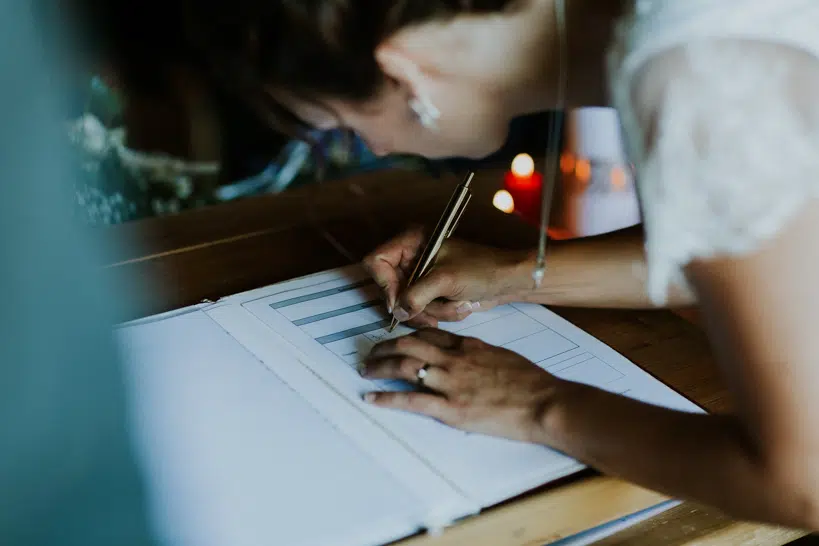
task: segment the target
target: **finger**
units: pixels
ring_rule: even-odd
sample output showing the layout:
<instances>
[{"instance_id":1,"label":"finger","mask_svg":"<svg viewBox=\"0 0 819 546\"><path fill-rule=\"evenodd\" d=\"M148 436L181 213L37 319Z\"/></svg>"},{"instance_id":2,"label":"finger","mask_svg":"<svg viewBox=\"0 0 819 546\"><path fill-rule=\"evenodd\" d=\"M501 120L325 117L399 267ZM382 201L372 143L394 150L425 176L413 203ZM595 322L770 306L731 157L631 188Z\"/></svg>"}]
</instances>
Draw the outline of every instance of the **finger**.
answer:
<instances>
[{"instance_id":1,"label":"finger","mask_svg":"<svg viewBox=\"0 0 819 546\"><path fill-rule=\"evenodd\" d=\"M360 375L369 379L398 379L417 384L419 383L418 374L426 363L413 358L386 358L365 363ZM448 386L449 373L443 368L436 366L427 366L425 375L423 379L423 386L436 391L444 391Z\"/></svg>"},{"instance_id":2,"label":"finger","mask_svg":"<svg viewBox=\"0 0 819 546\"><path fill-rule=\"evenodd\" d=\"M369 362L381 359L395 357L401 358L406 357L412 358L432 365L445 366L448 360L448 355L440 348L434 344L414 334L384 341L378 344L372 349L366 360L365 364L369 364Z\"/></svg>"},{"instance_id":3,"label":"finger","mask_svg":"<svg viewBox=\"0 0 819 546\"><path fill-rule=\"evenodd\" d=\"M469 316L474 312L481 310L481 302L457 301L433 301L424 309L424 314L439 321L450 322L455 322L463 320Z\"/></svg>"},{"instance_id":4,"label":"finger","mask_svg":"<svg viewBox=\"0 0 819 546\"><path fill-rule=\"evenodd\" d=\"M423 229L419 227L414 227L405 231L379 246L364 258L365 265L372 262L377 259L385 261L392 266L397 268L403 266L408 267L412 262L413 258L417 253L424 239Z\"/></svg>"},{"instance_id":5,"label":"finger","mask_svg":"<svg viewBox=\"0 0 819 546\"><path fill-rule=\"evenodd\" d=\"M365 395L364 400L378 407L402 410L426 415L445 423L453 423L457 417L457 410L451 407L445 398L432 394L420 392L372 392Z\"/></svg>"},{"instance_id":6,"label":"finger","mask_svg":"<svg viewBox=\"0 0 819 546\"><path fill-rule=\"evenodd\" d=\"M396 318L403 321L411 319L426 309L429 304L438 298L449 299L456 299L458 289L455 275L448 270L434 270L417 281L401 294L395 312Z\"/></svg>"},{"instance_id":7,"label":"finger","mask_svg":"<svg viewBox=\"0 0 819 546\"><path fill-rule=\"evenodd\" d=\"M456 334L439 329L433 328L427 328L413 333L412 336L418 338L444 350L450 350L459 347L462 343L463 337Z\"/></svg>"},{"instance_id":8,"label":"finger","mask_svg":"<svg viewBox=\"0 0 819 546\"><path fill-rule=\"evenodd\" d=\"M438 319L424 311L412 319L408 320L406 324L411 327L419 329L428 328L438 328L439 324Z\"/></svg>"},{"instance_id":9,"label":"finger","mask_svg":"<svg viewBox=\"0 0 819 546\"><path fill-rule=\"evenodd\" d=\"M413 226L399 236L400 240L403 242L403 246L407 251L403 252L399 264L399 269L408 275L412 267L414 267L416 259L421 249L422 244L425 242L425 231L423 226Z\"/></svg>"},{"instance_id":10,"label":"finger","mask_svg":"<svg viewBox=\"0 0 819 546\"><path fill-rule=\"evenodd\" d=\"M420 229L413 229L402 234L377 248L363 260L363 264L374 280L382 290L390 310L394 307L403 277L403 270L407 268L417 254L423 239L423 235Z\"/></svg>"},{"instance_id":11,"label":"finger","mask_svg":"<svg viewBox=\"0 0 819 546\"><path fill-rule=\"evenodd\" d=\"M406 381L415 382L417 378L418 371L426 364L422 361L411 357L389 357L380 359L365 361L361 369L361 375L366 378L371 379L401 379Z\"/></svg>"}]
</instances>

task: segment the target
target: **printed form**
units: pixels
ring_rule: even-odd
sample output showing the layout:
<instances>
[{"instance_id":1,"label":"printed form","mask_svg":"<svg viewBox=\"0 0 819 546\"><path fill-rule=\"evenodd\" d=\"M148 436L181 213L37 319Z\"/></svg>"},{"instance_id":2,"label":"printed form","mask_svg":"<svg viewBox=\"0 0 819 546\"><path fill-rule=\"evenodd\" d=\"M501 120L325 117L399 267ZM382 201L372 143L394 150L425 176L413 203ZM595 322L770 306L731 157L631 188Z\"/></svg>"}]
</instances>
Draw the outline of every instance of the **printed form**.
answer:
<instances>
[{"instance_id":1,"label":"printed form","mask_svg":"<svg viewBox=\"0 0 819 546\"><path fill-rule=\"evenodd\" d=\"M372 390L407 390L414 386L400 381L372 381L360 377L356 368L373 346L383 339L405 335L413 330L401 325L388 334L389 320L377 286L361 271L346 268L282 283L269 288L237 296L244 308L266 324L301 356L300 360L350 402L357 405L470 499L484 506L489 506L543 483L569 475L583 468L578 462L548 448L458 431L426 417L369 406L361 401L362 394ZM488 343L515 351L558 377L591 385L658 405L691 412L702 410L648 374L606 345L541 306L528 304L512 304L473 314L464 321L441 324L441 328L461 335L479 338Z\"/></svg>"}]
</instances>

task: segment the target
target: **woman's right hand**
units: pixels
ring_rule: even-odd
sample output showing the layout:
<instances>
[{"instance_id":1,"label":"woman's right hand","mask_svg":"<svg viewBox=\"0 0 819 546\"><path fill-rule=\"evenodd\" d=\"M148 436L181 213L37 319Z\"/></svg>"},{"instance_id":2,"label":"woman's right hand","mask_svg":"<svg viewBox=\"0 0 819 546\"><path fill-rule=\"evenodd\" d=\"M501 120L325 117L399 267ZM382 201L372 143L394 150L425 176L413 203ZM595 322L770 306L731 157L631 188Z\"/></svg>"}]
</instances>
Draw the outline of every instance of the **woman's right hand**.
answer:
<instances>
[{"instance_id":1,"label":"woman's right hand","mask_svg":"<svg viewBox=\"0 0 819 546\"><path fill-rule=\"evenodd\" d=\"M365 258L364 264L382 290L389 309L398 320L418 327L427 326L437 327L439 321L461 321L472 313L520 298L532 287L530 252L502 250L450 238L442 245L433 268L423 277L407 289L405 284L425 243L424 232L420 229L411 229L382 245Z\"/></svg>"}]
</instances>

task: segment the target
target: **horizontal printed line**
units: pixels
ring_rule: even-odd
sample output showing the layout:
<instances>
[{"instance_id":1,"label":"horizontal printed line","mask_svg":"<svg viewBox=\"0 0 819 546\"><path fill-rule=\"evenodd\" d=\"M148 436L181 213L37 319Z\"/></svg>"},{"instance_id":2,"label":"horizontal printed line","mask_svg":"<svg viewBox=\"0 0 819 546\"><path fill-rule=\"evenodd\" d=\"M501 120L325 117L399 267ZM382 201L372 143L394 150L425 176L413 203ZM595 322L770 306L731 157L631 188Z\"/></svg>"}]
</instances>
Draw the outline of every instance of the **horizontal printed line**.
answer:
<instances>
[{"instance_id":1,"label":"horizontal printed line","mask_svg":"<svg viewBox=\"0 0 819 546\"><path fill-rule=\"evenodd\" d=\"M384 319L377 322L367 324L354 328L320 337L314 340L323 345L324 345L366 333L388 327L390 323L389 319Z\"/></svg>"},{"instance_id":2,"label":"horizontal printed line","mask_svg":"<svg viewBox=\"0 0 819 546\"><path fill-rule=\"evenodd\" d=\"M270 307L274 309L279 309L305 302L312 301L337 294L361 288L368 285L372 284L373 280L366 280L351 284L338 287L293 298L270 304Z\"/></svg>"},{"instance_id":3,"label":"horizontal printed line","mask_svg":"<svg viewBox=\"0 0 819 546\"><path fill-rule=\"evenodd\" d=\"M361 303L330 311L307 317L294 321L293 324L297 326L303 326L309 324L355 312L365 309L374 307L380 304L380 301L376 300Z\"/></svg>"}]
</instances>

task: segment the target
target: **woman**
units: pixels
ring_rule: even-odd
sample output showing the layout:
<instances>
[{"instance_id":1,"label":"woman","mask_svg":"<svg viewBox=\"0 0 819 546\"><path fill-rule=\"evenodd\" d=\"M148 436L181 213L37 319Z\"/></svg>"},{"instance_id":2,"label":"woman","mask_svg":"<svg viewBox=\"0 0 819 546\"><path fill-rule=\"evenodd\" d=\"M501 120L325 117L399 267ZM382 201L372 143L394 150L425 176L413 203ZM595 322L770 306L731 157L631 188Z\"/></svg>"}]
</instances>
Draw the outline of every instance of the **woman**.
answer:
<instances>
[{"instance_id":1,"label":"woman","mask_svg":"<svg viewBox=\"0 0 819 546\"><path fill-rule=\"evenodd\" d=\"M810 406L819 394L819 282L819 208L816 203L819 135L819 4L812 0L664 0L573 0L568 2L569 92L573 105L601 102L607 51L613 104L619 109L639 174L646 229L645 252L638 233L554 247L543 288L531 290L532 255L508 253L456 241L449 242L434 273L402 294L399 285L422 239L412 231L376 250L366 261L399 319L432 325L438 320L455 320L501 301L598 306L642 306L698 302L707 320L708 332L738 406L735 416L693 415L666 410L553 377L516 354L430 328L374 348L364 374L413 380L420 366L431 364L425 383L433 393L378 393L367 397L376 405L423 413L459 428L549 445L607 472L670 495L712 504L738 517L819 530L819 413ZM399 2L236 0L195 5L185 16L190 51L273 119L322 128L345 126L360 134L375 151L416 153L428 156L484 156L502 144L511 117L553 107L559 55L554 0L406 0Z\"/></svg>"}]
</instances>

